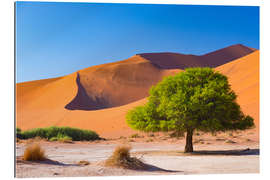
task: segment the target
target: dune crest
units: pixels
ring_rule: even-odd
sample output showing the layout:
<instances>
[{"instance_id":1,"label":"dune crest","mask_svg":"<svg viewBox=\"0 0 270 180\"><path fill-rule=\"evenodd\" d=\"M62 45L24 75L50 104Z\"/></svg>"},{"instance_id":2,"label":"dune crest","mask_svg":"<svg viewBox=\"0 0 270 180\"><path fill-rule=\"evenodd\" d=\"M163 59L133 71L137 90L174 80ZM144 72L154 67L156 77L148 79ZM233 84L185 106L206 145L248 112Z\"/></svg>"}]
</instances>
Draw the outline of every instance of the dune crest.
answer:
<instances>
[{"instance_id":1,"label":"dune crest","mask_svg":"<svg viewBox=\"0 0 270 180\"><path fill-rule=\"evenodd\" d=\"M149 53L137 54L140 56L148 60L157 66L162 69L184 69L190 67L210 67L214 68L218 66L222 65L231 61L249 54L255 51L255 49L244 46L240 44L236 44L207 54L199 56L193 55L188 55L176 53L170 53L166 52L162 53Z\"/></svg>"}]
</instances>

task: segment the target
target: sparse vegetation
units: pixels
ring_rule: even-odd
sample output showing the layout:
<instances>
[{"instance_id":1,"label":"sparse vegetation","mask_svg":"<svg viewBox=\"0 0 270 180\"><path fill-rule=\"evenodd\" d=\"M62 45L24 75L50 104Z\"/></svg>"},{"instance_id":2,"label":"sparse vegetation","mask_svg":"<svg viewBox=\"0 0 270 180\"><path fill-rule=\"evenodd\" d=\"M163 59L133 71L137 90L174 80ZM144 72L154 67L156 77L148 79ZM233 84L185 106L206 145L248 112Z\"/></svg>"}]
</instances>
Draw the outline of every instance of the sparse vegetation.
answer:
<instances>
[{"instance_id":1,"label":"sparse vegetation","mask_svg":"<svg viewBox=\"0 0 270 180\"><path fill-rule=\"evenodd\" d=\"M236 142L231 140L227 140L226 143L233 144L238 143Z\"/></svg>"},{"instance_id":2,"label":"sparse vegetation","mask_svg":"<svg viewBox=\"0 0 270 180\"><path fill-rule=\"evenodd\" d=\"M151 139L147 139L146 142L153 142L153 139L149 138Z\"/></svg>"},{"instance_id":3,"label":"sparse vegetation","mask_svg":"<svg viewBox=\"0 0 270 180\"><path fill-rule=\"evenodd\" d=\"M21 133L21 129L17 127L16 129L16 133Z\"/></svg>"},{"instance_id":4,"label":"sparse vegetation","mask_svg":"<svg viewBox=\"0 0 270 180\"><path fill-rule=\"evenodd\" d=\"M105 165L108 166L125 168L130 169L145 169L145 164L140 160L135 157L131 157L130 155L130 151L131 147L126 145L121 145L116 147L112 155L105 161Z\"/></svg>"},{"instance_id":5,"label":"sparse vegetation","mask_svg":"<svg viewBox=\"0 0 270 180\"><path fill-rule=\"evenodd\" d=\"M48 140L53 141L58 141L68 143L72 143L72 138L66 135L58 134L57 137L53 137Z\"/></svg>"},{"instance_id":6,"label":"sparse vegetation","mask_svg":"<svg viewBox=\"0 0 270 180\"><path fill-rule=\"evenodd\" d=\"M25 149L23 157L23 160L30 161L42 161L46 159L44 150L41 148L39 144L31 144Z\"/></svg>"},{"instance_id":7,"label":"sparse vegetation","mask_svg":"<svg viewBox=\"0 0 270 180\"><path fill-rule=\"evenodd\" d=\"M16 128L16 136L18 139L22 139L23 138L21 129L17 127Z\"/></svg>"},{"instance_id":8,"label":"sparse vegetation","mask_svg":"<svg viewBox=\"0 0 270 180\"><path fill-rule=\"evenodd\" d=\"M143 138L143 136L140 136L140 135L136 133L137 134L133 134L129 137L132 138Z\"/></svg>"},{"instance_id":9,"label":"sparse vegetation","mask_svg":"<svg viewBox=\"0 0 270 180\"><path fill-rule=\"evenodd\" d=\"M84 160L82 160L78 162L78 165L89 165L90 163L91 162Z\"/></svg>"},{"instance_id":10,"label":"sparse vegetation","mask_svg":"<svg viewBox=\"0 0 270 180\"><path fill-rule=\"evenodd\" d=\"M23 130L20 134L20 136L19 138L17 133L17 136L18 138L23 139L36 138L34 137L40 136L39 137L47 139L51 141L56 140L64 140L69 141L67 140L78 141L85 140L89 141L93 140L97 140L101 139L97 133L93 131L87 130L83 130L75 128L65 127L50 127L46 128L38 128L30 130L24 131Z\"/></svg>"}]
</instances>

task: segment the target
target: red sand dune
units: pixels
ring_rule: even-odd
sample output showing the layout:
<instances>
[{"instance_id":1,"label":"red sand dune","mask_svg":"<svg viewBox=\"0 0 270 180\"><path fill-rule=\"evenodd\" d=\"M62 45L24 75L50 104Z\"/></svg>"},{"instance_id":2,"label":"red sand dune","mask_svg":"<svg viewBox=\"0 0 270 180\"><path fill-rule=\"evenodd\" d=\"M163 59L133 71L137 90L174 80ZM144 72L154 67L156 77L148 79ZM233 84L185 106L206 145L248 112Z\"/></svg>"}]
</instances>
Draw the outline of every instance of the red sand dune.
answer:
<instances>
[{"instance_id":1,"label":"red sand dune","mask_svg":"<svg viewBox=\"0 0 270 180\"><path fill-rule=\"evenodd\" d=\"M256 129L259 129L259 52L258 50L246 56L239 59L223 65L216 68L216 70L228 76L230 84L231 84L232 88L236 93L238 95L237 99L244 113L250 115L255 119Z\"/></svg>"},{"instance_id":2,"label":"red sand dune","mask_svg":"<svg viewBox=\"0 0 270 180\"><path fill-rule=\"evenodd\" d=\"M84 110L95 110L107 108L115 107L127 104L138 100L147 97L150 87L160 81L165 74L173 74L174 70L167 70L158 68L150 62L141 57L136 55L126 60L113 63L105 64L91 67L78 71L77 78L77 84L79 88L77 96L65 107L68 109L73 110L77 109Z\"/></svg>"},{"instance_id":3,"label":"red sand dune","mask_svg":"<svg viewBox=\"0 0 270 180\"><path fill-rule=\"evenodd\" d=\"M16 84L17 99L16 116L16 125L24 130L40 127L55 126L68 126L94 130L104 137L117 137L134 133L127 125L125 121L125 114L130 109L146 102L146 98L150 87L158 82L165 76L172 75L182 70L173 68L180 67L181 63L188 67L194 65L189 63L188 59L190 55L183 55L167 53L163 57L167 62L162 64L162 60L157 58L160 53L156 54L136 55L126 60L117 62L90 67L69 75L63 77L51 79L20 83ZM258 51L246 56L245 55L255 50L239 45L224 48L224 57L221 50L202 56L203 57L211 57L209 60L205 60L205 63L213 62L213 67L228 61L232 62L216 68L229 76L232 86L239 95L239 102L245 113L255 116L257 123L259 118L255 115L258 111L255 106L259 103L258 96L253 99L255 104L250 105L249 102L251 88L249 86L254 85L255 91L259 84L249 83L251 80L259 82L258 76L252 77L259 71L254 64L258 63L258 55L254 57L254 54L258 54ZM251 66L244 62L253 61L254 69L247 67ZM248 83L238 86L238 81L242 82L247 81ZM238 60L232 61L234 57L243 57ZM218 60L212 57L221 57Z\"/></svg>"}]
</instances>

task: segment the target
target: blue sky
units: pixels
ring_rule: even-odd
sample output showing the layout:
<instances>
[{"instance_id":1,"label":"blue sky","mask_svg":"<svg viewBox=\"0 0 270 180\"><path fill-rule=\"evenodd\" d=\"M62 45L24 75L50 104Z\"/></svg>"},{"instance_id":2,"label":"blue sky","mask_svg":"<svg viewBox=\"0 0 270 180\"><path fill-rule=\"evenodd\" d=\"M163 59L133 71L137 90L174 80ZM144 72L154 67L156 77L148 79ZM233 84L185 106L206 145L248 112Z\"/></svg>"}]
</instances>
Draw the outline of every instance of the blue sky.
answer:
<instances>
[{"instance_id":1,"label":"blue sky","mask_svg":"<svg viewBox=\"0 0 270 180\"><path fill-rule=\"evenodd\" d=\"M229 6L210 6L176 5L111 4L47 2L16 2L16 81L19 82L49 78L63 76L84 68L95 65L122 60L139 53L154 52L174 52L200 55L206 53L231 45L240 43L247 46L259 49L259 7Z\"/></svg>"}]
</instances>

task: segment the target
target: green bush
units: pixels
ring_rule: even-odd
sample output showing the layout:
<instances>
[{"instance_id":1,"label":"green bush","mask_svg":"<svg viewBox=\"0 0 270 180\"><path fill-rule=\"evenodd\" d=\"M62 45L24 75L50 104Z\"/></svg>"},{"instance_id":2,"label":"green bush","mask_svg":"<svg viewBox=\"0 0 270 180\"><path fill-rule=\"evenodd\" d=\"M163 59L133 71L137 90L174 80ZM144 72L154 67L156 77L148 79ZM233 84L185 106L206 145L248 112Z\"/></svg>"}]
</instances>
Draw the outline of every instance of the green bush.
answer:
<instances>
[{"instance_id":1,"label":"green bush","mask_svg":"<svg viewBox=\"0 0 270 180\"><path fill-rule=\"evenodd\" d=\"M92 140L96 140L100 139L99 135L96 132L88 130L84 130L75 128L67 127L50 127L46 128L38 128L21 132L22 139L26 139L33 138L38 136L42 138L45 138L49 140L57 139L62 138L71 138L71 140L76 141L86 140L88 141Z\"/></svg>"},{"instance_id":2,"label":"green bush","mask_svg":"<svg viewBox=\"0 0 270 180\"><path fill-rule=\"evenodd\" d=\"M60 134L59 134L55 137L53 137L48 140L52 141L56 141L67 142L71 142L72 140L72 138L66 135Z\"/></svg>"},{"instance_id":3,"label":"green bush","mask_svg":"<svg viewBox=\"0 0 270 180\"><path fill-rule=\"evenodd\" d=\"M17 127L16 129L16 133L21 133L21 129Z\"/></svg>"},{"instance_id":4,"label":"green bush","mask_svg":"<svg viewBox=\"0 0 270 180\"><path fill-rule=\"evenodd\" d=\"M22 132L20 128L16 128L16 137L19 139L23 139L23 137Z\"/></svg>"}]
</instances>

